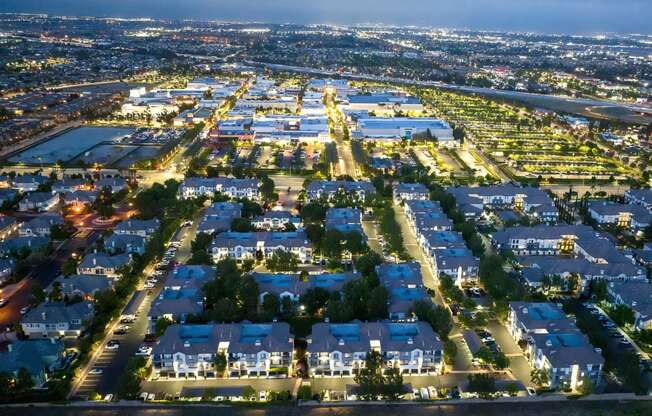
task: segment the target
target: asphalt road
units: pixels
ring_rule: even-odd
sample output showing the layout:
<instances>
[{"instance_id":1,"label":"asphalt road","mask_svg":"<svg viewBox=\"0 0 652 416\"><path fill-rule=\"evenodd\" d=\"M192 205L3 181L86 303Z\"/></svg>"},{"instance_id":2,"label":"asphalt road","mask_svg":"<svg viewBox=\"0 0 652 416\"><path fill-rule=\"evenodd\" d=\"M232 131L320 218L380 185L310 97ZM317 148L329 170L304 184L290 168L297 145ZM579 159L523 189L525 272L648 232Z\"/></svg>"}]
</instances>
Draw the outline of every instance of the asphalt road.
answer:
<instances>
[{"instance_id":1,"label":"asphalt road","mask_svg":"<svg viewBox=\"0 0 652 416\"><path fill-rule=\"evenodd\" d=\"M162 276L157 279L157 283L153 289L149 290L147 296L141 305L137 314L136 321L130 325L130 329L126 335L116 335L109 331L98 349L89 362L89 368L84 369L80 374L81 380L73 389L71 396L87 396L91 393L98 392L103 395L116 392L119 386L117 382L124 371L130 358L137 352L139 346L143 344L148 328L147 315L151 305L163 288L167 276ZM190 255L190 245L196 234L197 222L196 220L187 230L174 259L181 264L186 262ZM103 347L108 341L114 339L120 341L120 347L116 350L109 350ZM102 368L102 375L92 375L87 373L90 368Z\"/></svg>"},{"instance_id":2,"label":"asphalt road","mask_svg":"<svg viewBox=\"0 0 652 416\"><path fill-rule=\"evenodd\" d=\"M12 294L7 305L0 309L0 329L5 330L21 319L20 310L24 307L29 305L33 288L38 287L45 288L53 282L60 273L61 267L72 254L72 253L93 245L100 235L99 232L90 232L88 233L83 233L69 240L65 243L45 262L34 269L30 276L19 283L20 287Z\"/></svg>"}]
</instances>

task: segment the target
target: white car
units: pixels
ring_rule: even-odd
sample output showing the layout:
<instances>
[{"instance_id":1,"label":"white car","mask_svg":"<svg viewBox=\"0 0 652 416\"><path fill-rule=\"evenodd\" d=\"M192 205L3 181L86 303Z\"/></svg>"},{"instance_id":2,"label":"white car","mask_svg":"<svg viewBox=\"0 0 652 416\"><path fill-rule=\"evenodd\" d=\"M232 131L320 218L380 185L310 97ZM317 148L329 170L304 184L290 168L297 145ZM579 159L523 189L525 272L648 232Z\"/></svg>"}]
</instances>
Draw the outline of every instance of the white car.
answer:
<instances>
[{"instance_id":1,"label":"white car","mask_svg":"<svg viewBox=\"0 0 652 416\"><path fill-rule=\"evenodd\" d=\"M111 350L115 350L119 349L120 345L119 341L115 340L111 340L106 344L105 348Z\"/></svg>"},{"instance_id":2,"label":"white car","mask_svg":"<svg viewBox=\"0 0 652 416\"><path fill-rule=\"evenodd\" d=\"M152 347L151 347L144 345L140 347L139 347L138 351L134 354L137 356L150 356L152 352Z\"/></svg>"},{"instance_id":3,"label":"white car","mask_svg":"<svg viewBox=\"0 0 652 416\"><path fill-rule=\"evenodd\" d=\"M108 394L104 397L104 401L109 402L111 402L113 399L114 395L112 394Z\"/></svg>"},{"instance_id":4,"label":"white car","mask_svg":"<svg viewBox=\"0 0 652 416\"><path fill-rule=\"evenodd\" d=\"M88 374L93 375L99 375L103 373L103 369L99 368L94 368L90 370Z\"/></svg>"}]
</instances>

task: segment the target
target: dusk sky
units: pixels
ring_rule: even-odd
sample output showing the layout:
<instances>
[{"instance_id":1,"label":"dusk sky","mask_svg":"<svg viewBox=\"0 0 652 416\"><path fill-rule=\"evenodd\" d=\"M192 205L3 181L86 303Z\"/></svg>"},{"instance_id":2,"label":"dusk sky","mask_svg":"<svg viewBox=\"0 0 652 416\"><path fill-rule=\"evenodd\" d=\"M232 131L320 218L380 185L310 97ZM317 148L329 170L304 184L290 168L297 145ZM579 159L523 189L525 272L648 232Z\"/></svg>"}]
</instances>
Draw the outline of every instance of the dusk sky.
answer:
<instances>
[{"instance_id":1,"label":"dusk sky","mask_svg":"<svg viewBox=\"0 0 652 416\"><path fill-rule=\"evenodd\" d=\"M0 12L35 12L55 14L97 16L184 18L292 23L381 23L440 27L590 34L605 32L638 33L652 33L652 5L650 0L415 0L329 0L325 1L307 0L0 0Z\"/></svg>"}]
</instances>

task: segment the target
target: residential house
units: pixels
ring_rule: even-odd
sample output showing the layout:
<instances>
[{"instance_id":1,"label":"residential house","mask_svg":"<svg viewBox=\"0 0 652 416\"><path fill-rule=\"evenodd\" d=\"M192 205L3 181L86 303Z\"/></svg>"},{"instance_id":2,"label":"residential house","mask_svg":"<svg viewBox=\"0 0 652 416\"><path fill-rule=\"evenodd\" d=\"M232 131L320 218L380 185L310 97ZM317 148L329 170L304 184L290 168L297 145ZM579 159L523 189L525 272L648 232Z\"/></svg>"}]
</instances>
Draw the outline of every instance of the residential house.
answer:
<instances>
[{"instance_id":1,"label":"residential house","mask_svg":"<svg viewBox=\"0 0 652 416\"><path fill-rule=\"evenodd\" d=\"M633 310L635 318L635 327L640 330L652 330L652 285L647 281L613 281L608 283L608 296L611 303L615 305L625 305Z\"/></svg>"},{"instance_id":2,"label":"residential house","mask_svg":"<svg viewBox=\"0 0 652 416\"><path fill-rule=\"evenodd\" d=\"M363 201L368 196L373 196L376 192L375 188L369 181L314 181L310 182L306 190L308 201L314 201L324 198L328 200L332 200L338 195L343 195L349 197L353 197Z\"/></svg>"},{"instance_id":3,"label":"residential house","mask_svg":"<svg viewBox=\"0 0 652 416\"><path fill-rule=\"evenodd\" d=\"M648 209L641 205L633 204L621 204L609 201L591 201L588 205L587 210L591 218L595 220L598 225L612 225L620 228L624 228L636 232L640 232L652 222L652 214Z\"/></svg>"},{"instance_id":4,"label":"residential house","mask_svg":"<svg viewBox=\"0 0 652 416\"><path fill-rule=\"evenodd\" d=\"M63 201L64 205L69 207L75 212L80 212L87 207L92 205L100 194L96 191L80 190L73 191L64 193L63 197Z\"/></svg>"},{"instance_id":5,"label":"residential house","mask_svg":"<svg viewBox=\"0 0 652 416\"><path fill-rule=\"evenodd\" d=\"M88 301L83 301L66 306L63 302L44 302L29 311L21 320L21 326L24 333L28 338L75 338L80 336L86 328L86 325L92 317L94 312L93 303Z\"/></svg>"},{"instance_id":6,"label":"residential house","mask_svg":"<svg viewBox=\"0 0 652 416\"><path fill-rule=\"evenodd\" d=\"M9 255L15 252L20 252L22 249L31 252L43 249L48 245L49 241L48 237L38 236L26 236L24 237L20 236L18 237L13 237L0 242L0 255Z\"/></svg>"},{"instance_id":7,"label":"residential house","mask_svg":"<svg viewBox=\"0 0 652 416\"><path fill-rule=\"evenodd\" d=\"M19 340L12 343L8 344L6 352L0 352L0 373L6 373L15 379L22 368L27 370L31 377L35 387L38 388L44 387L52 374L63 367L65 360L64 352L65 348L62 341L53 339L51 340Z\"/></svg>"},{"instance_id":8,"label":"residential house","mask_svg":"<svg viewBox=\"0 0 652 416\"><path fill-rule=\"evenodd\" d=\"M400 183L394 187L393 192L393 197L396 203L409 200L428 200L430 195L428 188L424 185L420 183Z\"/></svg>"},{"instance_id":9,"label":"residential house","mask_svg":"<svg viewBox=\"0 0 652 416\"><path fill-rule=\"evenodd\" d=\"M331 292L339 292L347 282L360 278L358 273L326 273L308 274L303 281L300 274L262 273L253 273L252 275L258 284L259 290L259 299L262 304L266 295L270 294L276 296L281 300L288 298L294 303L298 303L300 299L309 289L318 288Z\"/></svg>"},{"instance_id":10,"label":"residential house","mask_svg":"<svg viewBox=\"0 0 652 416\"><path fill-rule=\"evenodd\" d=\"M112 234L104 240L104 248L106 252L112 255L124 253L131 254L136 254L143 255L145 252L147 244L147 239L139 235L125 234L116 234Z\"/></svg>"},{"instance_id":11,"label":"residential house","mask_svg":"<svg viewBox=\"0 0 652 416\"><path fill-rule=\"evenodd\" d=\"M511 302L508 318L508 329L515 341L524 346L526 357L533 368L546 371L549 377L549 388L569 388L573 390L579 390L587 378L595 386L601 383L604 360L599 349L592 346L586 336L577 328L574 319L566 317L559 305L552 303Z\"/></svg>"},{"instance_id":12,"label":"residential house","mask_svg":"<svg viewBox=\"0 0 652 416\"><path fill-rule=\"evenodd\" d=\"M127 183L125 179L118 176L112 177L104 177L94 182L95 189L100 190L107 188L113 193L119 192L127 188Z\"/></svg>"},{"instance_id":13,"label":"residential house","mask_svg":"<svg viewBox=\"0 0 652 416\"><path fill-rule=\"evenodd\" d=\"M16 268L16 260L9 258L0 258L0 285L4 284L10 280L14 273Z\"/></svg>"},{"instance_id":14,"label":"residential house","mask_svg":"<svg viewBox=\"0 0 652 416\"><path fill-rule=\"evenodd\" d=\"M387 288L389 295L389 303L388 305L389 319L398 321L409 320L415 319L412 315L414 302L422 300L425 301L430 301L430 297L424 287L420 264L415 261L401 263L386 263L376 266L376 274L379 278L380 284Z\"/></svg>"},{"instance_id":15,"label":"residential house","mask_svg":"<svg viewBox=\"0 0 652 416\"><path fill-rule=\"evenodd\" d=\"M200 233L213 234L219 232L227 231L231 229L231 225L234 219L241 218L242 203L220 202L216 202L204 211L203 215L198 225L197 232Z\"/></svg>"},{"instance_id":16,"label":"residential house","mask_svg":"<svg viewBox=\"0 0 652 416\"><path fill-rule=\"evenodd\" d=\"M19 228L19 224L14 217L9 216L5 215L0 215L0 240L5 240L15 235Z\"/></svg>"},{"instance_id":17,"label":"residential house","mask_svg":"<svg viewBox=\"0 0 652 416\"><path fill-rule=\"evenodd\" d=\"M55 283L60 286L61 293L69 298L79 296L85 299L93 299L96 293L113 288L113 280L101 275L81 275L77 274L68 276L61 275L57 277L53 283L48 287L47 292L51 292Z\"/></svg>"},{"instance_id":18,"label":"residential house","mask_svg":"<svg viewBox=\"0 0 652 416\"><path fill-rule=\"evenodd\" d=\"M260 199L260 181L257 179L245 179L221 177L217 178L186 178L179 187L179 194L181 198L185 199L203 196L213 197L218 192L229 197L238 199L243 198L254 200Z\"/></svg>"},{"instance_id":19,"label":"residential house","mask_svg":"<svg viewBox=\"0 0 652 416\"><path fill-rule=\"evenodd\" d=\"M73 193L77 191L88 190L92 187L87 180L80 178L64 177L64 179L53 182L52 187L52 192L62 194Z\"/></svg>"},{"instance_id":20,"label":"residential house","mask_svg":"<svg viewBox=\"0 0 652 416\"><path fill-rule=\"evenodd\" d=\"M239 261L250 259L263 258L271 257L274 251L279 250L290 252L296 255L301 263L306 263L310 261L312 254L312 244L303 231L296 231L294 232L227 232L217 235L209 247L215 261L229 257Z\"/></svg>"},{"instance_id":21,"label":"residential house","mask_svg":"<svg viewBox=\"0 0 652 416\"><path fill-rule=\"evenodd\" d=\"M402 375L437 375L443 372L443 343L429 324L420 321L407 323L385 322L365 322L355 321L350 323L318 323L313 325L311 334L307 339L307 356L310 376L315 377L350 377L355 375L364 367L367 354L373 350L381 354L383 368L398 368Z\"/></svg>"},{"instance_id":22,"label":"residential house","mask_svg":"<svg viewBox=\"0 0 652 416\"><path fill-rule=\"evenodd\" d=\"M362 214L360 210L356 208L329 208L326 213L325 222L325 228L327 231L332 230L336 230L342 233L346 233L355 232L365 237L362 227Z\"/></svg>"},{"instance_id":23,"label":"residential house","mask_svg":"<svg viewBox=\"0 0 652 416\"><path fill-rule=\"evenodd\" d=\"M131 258L129 254L120 254L112 256L104 253L90 253L84 257L78 266L78 274L103 275L109 277L117 278L121 276L119 273L122 268L130 264Z\"/></svg>"},{"instance_id":24,"label":"residential house","mask_svg":"<svg viewBox=\"0 0 652 416\"><path fill-rule=\"evenodd\" d=\"M281 322L252 324L245 321L241 323L193 325L173 325L167 328L164 334L153 348L152 357L154 377L166 377L175 379L191 377L200 377L211 378L216 376L214 360L218 354L224 354L227 362L226 372L229 377L268 377L276 375L290 374L292 370L294 345L294 338L291 334L289 324Z\"/></svg>"},{"instance_id":25,"label":"residential house","mask_svg":"<svg viewBox=\"0 0 652 416\"><path fill-rule=\"evenodd\" d=\"M31 192L37 191L40 186L45 184L49 182L48 178L44 176L38 175L24 174L26 175L17 175L12 181L12 187L22 193Z\"/></svg>"},{"instance_id":26,"label":"residential house","mask_svg":"<svg viewBox=\"0 0 652 416\"><path fill-rule=\"evenodd\" d=\"M301 228L301 219L287 211L273 210L264 213L263 215L255 217L252 221L252 225L257 229L267 231L280 231L285 230L290 223L295 229Z\"/></svg>"},{"instance_id":27,"label":"residential house","mask_svg":"<svg viewBox=\"0 0 652 416\"><path fill-rule=\"evenodd\" d=\"M631 189L626 191L624 195L624 199L625 203L629 204L638 205L645 207L648 211L652 211L652 189Z\"/></svg>"},{"instance_id":28,"label":"residential house","mask_svg":"<svg viewBox=\"0 0 652 416\"><path fill-rule=\"evenodd\" d=\"M156 324L159 319L165 319L169 321L184 324L187 317L191 315L200 315L203 311L203 306L204 296L200 288L192 287L172 288L164 288L159 295L152 303L147 316L148 322L148 333L153 335L156 331Z\"/></svg>"},{"instance_id":29,"label":"residential house","mask_svg":"<svg viewBox=\"0 0 652 416\"><path fill-rule=\"evenodd\" d=\"M53 194L49 192L32 192L25 195L19 202L19 211L28 211L32 210L42 212L51 210L58 205L60 198L58 194Z\"/></svg>"},{"instance_id":30,"label":"residential house","mask_svg":"<svg viewBox=\"0 0 652 416\"><path fill-rule=\"evenodd\" d=\"M479 187L466 187L448 188L447 192L454 196L459 210L468 218L473 219L477 218L487 209L495 210L508 209L513 210L529 218L534 221L555 224L558 220L559 214L550 196L544 191L538 188L524 188L508 184Z\"/></svg>"},{"instance_id":31,"label":"residential house","mask_svg":"<svg viewBox=\"0 0 652 416\"><path fill-rule=\"evenodd\" d=\"M114 230L114 233L120 235L134 235L149 239L157 231L160 226L160 221L156 218L148 220L128 219L117 224Z\"/></svg>"},{"instance_id":32,"label":"residential house","mask_svg":"<svg viewBox=\"0 0 652 416\"><path fill-rule=\"evenodd\" d=\"M30 221L21 223L19 229L19 235L24 237L37 236L50 237L52 226L62 226L64 223L64 218L59 214L49 213L33 217Z\"/></svg>"}]
</instances>

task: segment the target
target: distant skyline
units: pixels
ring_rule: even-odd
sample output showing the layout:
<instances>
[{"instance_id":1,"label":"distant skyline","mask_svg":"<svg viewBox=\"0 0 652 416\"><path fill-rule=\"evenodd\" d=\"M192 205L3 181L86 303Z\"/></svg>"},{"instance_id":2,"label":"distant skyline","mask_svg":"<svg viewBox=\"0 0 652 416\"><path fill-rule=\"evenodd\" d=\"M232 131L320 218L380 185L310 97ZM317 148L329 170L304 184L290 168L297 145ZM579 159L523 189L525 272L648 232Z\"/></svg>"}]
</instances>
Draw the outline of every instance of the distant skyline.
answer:
<instances>
[{"instance_id":1,"label":"distant skyline","mask_svg":"<svg viewBox=\"0 0 652 416\"><path fill-rule=\"evenodd\" d=\"M595 34L610 32L652 34L652 0L407 0L148 0L0 0L0 12L46 13L51 14L83 16L144 17L177 19L191 19L241 21L255 21L271 23L331 23L340 24L377 23L486 30L525 31L548 33Z\"/></svg>"}]
</instances>

